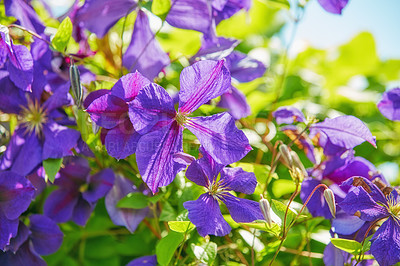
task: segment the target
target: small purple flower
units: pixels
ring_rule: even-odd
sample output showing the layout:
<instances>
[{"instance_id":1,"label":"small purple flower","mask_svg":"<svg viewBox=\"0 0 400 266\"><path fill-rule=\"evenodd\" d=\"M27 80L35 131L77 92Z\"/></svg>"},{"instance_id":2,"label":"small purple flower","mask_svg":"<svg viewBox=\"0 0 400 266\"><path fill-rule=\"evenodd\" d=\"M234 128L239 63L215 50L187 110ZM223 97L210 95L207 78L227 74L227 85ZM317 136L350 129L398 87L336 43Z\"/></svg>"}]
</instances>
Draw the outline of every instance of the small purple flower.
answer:
<instances>
[{"instance_id":1,"label":"small purple flower","mask_svg":"<svg viewBox=\"0 0 400 266\"><path fill-rule=\"evenodd\" d=\"M86 159L78 157L73 157L70 162L60 169L59 174L60 176L54 182L59 188L51 193L46 200L44 207L44 214L59 223L71 220L80 225L84 226L86 223L98 200L106 195L113 185L114 179L114 172L110 169L105 169L99 172L94 175L90 175L90 168Z\"/></svg>"},{"instance_id":2,"label":"small purple flower","mask_svg":"<svg viewBox=\"0 0 400 266\"><path fill-rule=\"evenodd\" d=\"M31 183L24 177L9 171L2 171L0 174L0 244L0 250L5 250L6 245L10 244L10 239L17 235L19 216L27 210L34 196L35 190Z\"/></svg>"},{"instance_id":3,"label":"small purple flower","mask_svg":"<svg viewBox=\"0 0 400 266\"><path fill-rule=\"evenodd\" d=\"M384 93L382 99L378 104L377 106L380 112L387 118L393 121L400 121L400 88L395 88Z\"/></svg>"},{"instance_id":4,"label":"small purple flower","mask_svg":"<svg viewBox=\"0 0 400 266\"><path fill-rule=\"evenodd\" d=\"M277 110L272 113L273 117L275 118L278 125L283 124L292 124L295 122L306 122L306 120L302 112L296 108L291 106L282 106L277 109Z\"/></svg>"},{"instance_id":5,"label":"small purple flower","mask_svg":"<svg viewBox=\"0 0 400 266\"><path fill-rule=\"evenodd\" d=\"M156 255L152 255L150 256L145 256L137 258L129 262L126 266L156 266L157 264L157 259Z\"/></svg>"},{"instance_id":6,"label":"small purple flower","mask_svg":"<svg viewBox=\"0 0 400 266\"><path fill-rule=\"evenodd\" d=\"M199 234L204 237L209 234L219 236L223 236L229 233L231 229L227 222L224 219L220 211L219 202L224 203L227 207L234 221L241 223L246 222L251 222L255 220L262 220L263 216L260 210L259 203L254 201L240 198L233 196L229 191L235 191L247 194L252 194L256 188L257 182L254 173L246 172L239 167L233 168L228 168L223 165L218 163L202 148L199 149L203 157L192 162L189 166L186 172L186 177L198 185L205 187L207 192L203 194L195 201L189 201L184 203L184 207L189 211L188 216L190 220L196 227Z\"/></svg>"},{"instance_id":7,"label":"small purple flower","mask_svg":"<svg viewBox=\"0 0 400 266\"><path fill-rule=\"evenodd\" d=\"M375 222L386 219L375 233L371 240L371 253L380 265L392 265L400 262L400 244L398 240L400 236L400 198L397 190L383 185L379 182L374 182L362 177L352 177L342 184L343 187L352 187L345 199L339 205L347 214L359 216L363 221Z\"/></svg>"},{"instance_id":8,"label":"small purple flower","mask_svg":"<svg viewBox=\"0 0 400 266\"><path fill-rule=\"evenodd\" d=\"M342 9L347 5L349 0L318 0L319 4L328 12L335 14L342 14Z\"/></svg>"},{"instance_id":9,"label":"small purple flower","mask_svg":"<svg viewBox=\"0 0 400 266\"><path fill-rule=\"evenodd\" d=\"M174 108L174 102L168 93L161 87L156 84L151 84L143 88L138 95L129 105L129 115L135 129L140 133L145 135L141 137L138 143L137 161L139 170L143 179L154 193L158 192L158 187L170 184L178 172L187 167L173 159L174 154L182 152L182 132L184 128L189 129L200 141L204 148L218 163L227 164L237 161L244 157L251 149L247 139L243 132L238 130L232 117L226 113L217 114L209 117L189 117L189 115L203 104L227 91L230 87L231 79L228 71L224 65L224 61L211 61L207 60L198 62L184 69L181 73L180 80L181 88L179 94L179 104L178 113Z\"/></svg>"}]
</instances>

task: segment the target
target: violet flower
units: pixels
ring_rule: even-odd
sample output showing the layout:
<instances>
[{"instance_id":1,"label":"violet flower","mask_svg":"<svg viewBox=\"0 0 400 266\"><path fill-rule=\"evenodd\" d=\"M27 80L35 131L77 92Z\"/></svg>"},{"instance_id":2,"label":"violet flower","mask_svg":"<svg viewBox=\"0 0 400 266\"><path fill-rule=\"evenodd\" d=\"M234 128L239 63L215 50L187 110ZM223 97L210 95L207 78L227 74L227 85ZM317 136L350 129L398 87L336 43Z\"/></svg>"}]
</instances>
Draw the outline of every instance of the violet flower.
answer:
<instances>
[{"instance_id":1,"label":"violet flower","mask_svg":"<svg viewBox=\"0 0 400 266\"><path fill-rule=\"evenodd\" d=\"M18 235L11 239L10 244L6 248L5 252L0 252L0 265L37 265L44 266L48 264L38 255L48 255L57 251L61 246L63 239L63 234L56 223L48 217L41 215L31 215L29 228L19 220Z\"/></svg>"},{"instance_id":2,"label":"violet flower","mask_svg":"<svg viewBox=\"0 0 400 266\"><path fill-rule=\"evenodd\" d=\"M124 76L113 86L111 90L101 90L95 91L88 95L84 102L84 106L92 119L98 126L102 127L102 140L106 147L108 154L118 159L122 159L134 153L140 136L135 130L129 118L128 113L129 109L128 105L138 94L141 89L151 82L144 77L139 72L135 72Z\"/></svg>"},{"instance_id":3,"label":"violet flower","mask_svg":"<svg viewBox=\"0 0 400 266\"><path fill-rule=\"evenodd\" d=\"M234 220L240 223L264 219L259 207L259 203L254 201L240 198L233 196L229 191L235 191L247 194L252 194L256 188L257 182L254 173L246 172L239 167L233 168L228 168L217 162L201 147L200 151L203 157L192 162L189 166L186 172L186 177L198 185L205 187L206 193L202 194L197 200L185 202L183 205L188 211L188 219L196 226L198 233L202 236L210 235L222 236L226 235L232 230L223 217L220 210L219 203L225 204Z\"/></svg>"},{"instance_id":4,"label":"violet flower","mask_svg":"<svg viewBox=\"0 0 400 266\"><path fill-rule=\"evenodd\" d=\"M13 85L8 75L0 71L0 101L5 104L0 105L0 110L6 113L11 113L18 114L22 120L15 130L3 155L0 162L0 169L4 170L9 169L22 175L27 175L33 171L43 160L50 158L61 158L68 155L72 155L71 149L76 146L79 136L79 132L75 130L63 126L63 121L68 116L62 111L57 109L63 106L70 103L71 99L68 93L68 88L59 89L51 95L38 88L33 88L31 93L28 92L24 93ZM44 98L48 98L47 100L43 101Z\"/></svg>"},{"instance_id":5,"label":"violet flower","mask_svg":"<svg viewBox=\"0 0 400 266\"><path fill-rule=\"evenodd\" d=\"M344 211L350 215L355 215L365 221L376 222L386 219L374 234L371 240L371 253L380 265L392 265L400 262L400 244L398 240L400 236L400 198L397 190L386 186L379 186L367 179L362 177L352 177L343 183L343 186L353 187L344 200L339 205Z\"/></svg>"},{"instance_id":6,"label":"violet flower","mask_svg":"<svg viewBox=\"0 0 400 266\"><path fill-rule=\"evenodd\" d=\"M342 14L342 9L347 5L349 0L318 0L319 3L327 12L335 14Z\"/></svg>"},{"instance_id":7,"label":"violet flower","mask_svg":"<svg viewBox=\"0 0 400 266\"><path fill-rule=\"evenodd\" d=\"M51 193L46 200L44 206L44 214L59 223L72 220L79 225L85 225L98 200L106 195L113 185L114 179L114 172L110 169L105 169L93 175L90 175L90 168L86 159L79 157L73 157L69 163L59 170L59 176L54 182L59 188Z\"/></svg>"},{"instance_id":8,"label":"violet flower","mask_svg":"<svg viewBox=\"0 0 400 266\"><path fill-rule=\"evenodd\" d=\"M7 16L15 17L20 25L30 30L39 34L43 34L45 27L35 11L29 3L31 1L19 0L4 0L5 10Z\"/></svg>"},{"instance_id":9,"label":"violet flower","mask_svg":"<svg viewBox=\"0 0 400 266\"><path fill-rule=\"evenodd\" d=\"M203 104L227 91L230 87L231 78L228 71L224 65L224 61L206 61L198 62L182 70L180 78L181 88L179 94L179 109L175 112L173 99L163 88L156 84L151 84L143 88L136 97L129 105L129 115L135 130L146 135L141 137L138 143L137 161L138 167L143 179L154 193L158 192L158 187L170 184L178 172L187 166L174 160L174 155L183 151L182 147L183 129L187 128L197 137L204 148L218 163L227 164L237 161L244 157L251 149L247 139L243 132L238 130L232 117L226 113L222 113L207 117L189 117L189 115Z\"/></svg>"},{"instance_id":10,"label":"violet flower","mask_svg":"<svg viewBox=\"0 0 400 266\"><path fill-rule=\"evenodd\" d=\"M393 121L400 121L400 88L395 88L393 89L383 93L383 95L382 99L378 104L377 106L380 112L387 118Z\"/></svg>"},{"instance_id":11,"label":"violet flower","mask_svg":"<svg viewBox=\"0 0 400 266\"><path fill-rule=\"evenodd\" d=\"M9 171L1 171L0 174L0 244L0 250L5 250L6 245L10 244L10 239L17 235L19 216L27 210L34 196L35 190L31 183L24 177Z\"/></svg>"},{"instance_id":12,"label":"violet flower","mask_svg":"<svg viewBox=\"0 0 400 266\"><path fill-rule=\"evenodd\" d=\"M143 256L135 259L129 262L126 266L156 266L157 264L157 259L156 255L152 255L150 256Z\"/></svg>"},{"instance_id":13,"label":"violet flower","mask_svg":"<svg viewBox=\"0 0 400 266\"><path fill-rule=\"evenodd\" d=\"M279 125L284 124L292 124L295 122L306 122L306 120L302 112L296 108L291 106L282 106L272 113L273 117L276 119L276 123Z\"/></svg>"}]
</instances>

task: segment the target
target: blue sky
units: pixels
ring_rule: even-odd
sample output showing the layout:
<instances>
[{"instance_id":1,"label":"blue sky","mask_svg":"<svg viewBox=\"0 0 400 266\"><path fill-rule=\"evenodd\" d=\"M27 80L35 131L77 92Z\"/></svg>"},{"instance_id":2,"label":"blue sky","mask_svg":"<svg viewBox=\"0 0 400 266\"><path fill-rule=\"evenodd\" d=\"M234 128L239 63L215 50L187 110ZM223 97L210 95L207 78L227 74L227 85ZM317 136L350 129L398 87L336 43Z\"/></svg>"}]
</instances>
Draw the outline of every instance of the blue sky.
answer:
<instances>
[{"instance_id":1,"label":"blue sky","mask_svg":"<svg viewBox=\"0 0 400 266\"><path fill-rule=\"evenodd\" d=\"M400 0L350 0L342 15L335 15L325 12L316 0L311 0L308 4L303 18L298 27L295 40L306 40L311 46L324 49L342 44L348 41L359 32L368 31L374 35L376 42L379 56L383 59L393 58L400 59Z\"/></svg>"}]
</instances>

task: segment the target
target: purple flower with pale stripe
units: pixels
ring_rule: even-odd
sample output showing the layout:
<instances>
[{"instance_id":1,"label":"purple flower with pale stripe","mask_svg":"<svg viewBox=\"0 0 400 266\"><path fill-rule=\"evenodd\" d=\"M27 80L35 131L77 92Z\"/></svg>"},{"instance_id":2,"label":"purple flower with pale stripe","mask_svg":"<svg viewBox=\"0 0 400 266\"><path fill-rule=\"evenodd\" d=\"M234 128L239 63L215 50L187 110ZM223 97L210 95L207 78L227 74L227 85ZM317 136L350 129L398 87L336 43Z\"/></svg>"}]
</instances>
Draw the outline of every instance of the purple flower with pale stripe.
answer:
<instances>
[{"instance_id":1,"label":"purple flower with pale stripe","mask_svg":"<svg viewBox=\"0 0 400 266\"><path fill-rule=\"evenodd\" d=\"M364 221L373 222L377 222L381 220L385 220L379 228L374 234L371 240L371 253L380 265L392 265L400 262L400 244L398 240L400 236L400 197L396 189L386 186L381 186L380 183L372 182L364 177L352 177L343 183L343 187L352 187L345 199L338 205L348 214L357 216Z\"/></svg>"},{"instance_id":2,"label":"purple flower with pale stripe","mask_svg":"<svg viewBox=\"0 0 400 266\"><path fill-rule=\"evenodd\" d=\"M228 234L232 229L224 219L220 210L219 203L225 204L234 220L240 223L251 222L255 220L262 220L263 216L260 210L259 203L254 201L236 197L229 192L234 191L247 194L252 194L256 188L257 182L254 173L246 172L240 167L230 168L216 162L201 146L200 151L203 157L192 162L189 166L186 172L186 177L198 185L205 187L207 192L203 194L195 201L188 201L183 204L188 211L188 216L191 222L196 226L198 233L202 236L210 235L223 236Z\"/></svg>"},{"instance_id":3,"label":"purple flower with pale stripe","mask_svg":"<svg viewBox=\"0 0 400 266\"><path fill-rule=\"evenodd\" d=\"M89 218L98 200L106 195L113 185L114 179L114 174L112 170L107 168L93 175L90 175L90 168L86 159L79 157L73 157L70 162L60 169L59 174L60 176L54 182L59 188L51 193L46 200L44 207L44 214L59 223L71 220L80 225L84 226Z\"/></svg>"},{"instance_id":4,"label":"purple flower with pale stripe","mask_svg":"<svg viewBox=\"0 0 400 266\"><path fill-rule=\"evenodd\" d=\"M349 0L318 0L319 4L328 12L335 14L342 14L342 12L343 8L347 5Z\"/></svg>"},{"instance_id":5,"label":"purple flower with pale stripe","mask_svg":"<svg viewBox=\"0 0 400 266\"><path fill-rule=\"evenodd\" d=\"M224 93L230 88L231 78L229 72L224 65L224 61L214 61L204 60L183 69L180 78L181 88L179 94L179 107L177 112L174 108L174 101L164 89L156 84L151 84L143 88L136 97L129 105L129 115L135 129L140 133L146 134L138 141L137 158L138 167L143 179L154 193L158 192L158 187L170 184L178 172L185 168L185 165L174 160L174 155L182 151L182 129L187 128L197 137L204 148L218 163L227 164L240 160L251 150L248 140L242 131L238 130L232 117L226 113L222 113L207 117L189 117L189 115L203 104Z\"/></svg>"},{"instance_id":6,"label":"purple flower with pale stripe","mask_svg":"<svg viewBox=\"0 0 400 266\"><path fill-rule=\"evenodd\" d=\"M382 99L378 104L377 106L380 112L387 118L393 121L400 121L400 88L395 88L393 89L383 93L383 95Z\"/></svg>"},{"instance_id":7,"label":"purple flower with pale stripe","mask_svg":"<svg viewBox=\"0 0 400 266\"><path fill-rule=\"evenodd\" d=\"M31 183L24 177L9 171L2 171L0 174L0 244L0 250L5 250L5 247L10 244L10 239L17 235L19 216L27 210L34 196L35 190Z\"/></svg>"}]
</instances>

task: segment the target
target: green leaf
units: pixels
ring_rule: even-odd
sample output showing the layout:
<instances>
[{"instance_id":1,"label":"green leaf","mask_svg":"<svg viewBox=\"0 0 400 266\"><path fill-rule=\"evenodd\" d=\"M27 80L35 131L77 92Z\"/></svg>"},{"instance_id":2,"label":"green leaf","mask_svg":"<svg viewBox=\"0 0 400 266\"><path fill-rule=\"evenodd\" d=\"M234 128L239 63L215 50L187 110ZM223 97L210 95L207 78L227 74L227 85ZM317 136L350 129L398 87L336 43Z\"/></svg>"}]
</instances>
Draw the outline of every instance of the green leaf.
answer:
<instances>
[{"instance_id":1,"label":"green leaf","mask_svg":"<svg viewBox=\"0 0 400 266\"><path fill-rule=\"evenodd\" d=\"M48 180L52 183L54 182L55 178L55 176L60 169L61 167L62 162L62 158L52 159L54 158L50 158L43 161L43 166L45 170L46 176L46 181Z\"/></svg>"},{"instance_id":2,"label":"green leaf","mask_svg":"<svg viewBox=\"0 0 400 266\"><path fill-rule=\"evenodd\" d=\"M360 253L362 249L362 244L354 240L345 239L337 238L332 238L331 241L332 244L339 249L345 251L354 255L356 255Z\"/></svg>"},{"instance_id":3,"label":"green leaf","mask_svg":"<svg viewBox=\"0 0 400 266\"><path fill-rule=\"evenodd\" d=\"M57 31L57 32L52 40L52 44L53 46L57 51L64 52L67 46L72 33L73 26L69 17L66 17L61 23Z\"/></svg>"},{"instance_id":4,"label":"green leaf","mask_svg":"<svg viewBox=\"0 0 400 266\"><path fill-rule=\"evenodd\" d=\"M162 15L168 12L171 7L171 0L153 0L151 10L152 8L152 13L153 13L158 16Z\"/></svg>"},{"instance_id":5,"label":"green leaf","mask_svg":"<svg viewBox=\"0 0 400 266\"><path fill-rule=\"evenodd\" d=\"M190 221L169 221L168 224L169 228L174 231L176 232L183 233L192 231L195 227Z\"/></svg>"},{"instance_id":6,"label":"green leaf","mask_svg":"<svg viewBox=\"0 0 400 266\"><path fill-rule=\"evenodd\" d=\"M212 265L216 257L217 253L217 244L213 242L209 242L200 246L194 245L196 244L191 244L191 247L196 258L202 262L207 264L208 265Z\"/></svg>"},{"instance_id":7,"label":"green leaf","mask_svg":"<svg viewBox=\"0 0 400 266\"><path fill-rule=\"evenodd\" d=\"M283 226L285 214L287 207L286 205L276 200L272 199L271 202L271 207L274 212L282 221L282 224ZM286 225L288 225L295 219L296 215L291 209L288 209L287 216L287 220Z\"/></svg>"},{"instance_id":8,"label":"green leaf","mask_svg":"<svg viewBox=\"0 0 400 266\"><path fill-rule=\"evenodd\" d=\"M283 179L278 179L272 183L272 191L275 197L279 198L284 195L287 194L292 193L295 191L296 187L295 182L294 184L293 180Z\"/></svg>"},{"instance_id":9,"label":"green leaf","mask_svg":"<svg viewBox=\"0 0 400 266\"><path fill-rule=\"evenodd\" d=\"M172 258L175 251L178 247L180 243L184 240L184 235L176 232L170 231L168 235L161 239L156 246L156 250L157 262L161 265L168 265Z\"/></svg>"},{"instance_id":10,"label":"green leaf","mask_svg":"<svg viewBox=\"0 0 400 266\"><path fill-rule=\"evenodd\" d=\"M290 5L289 1L285 0L267 0L268 4L272 5L278 8L281 8L290 9Z\"/></svg>"},{"instance_id":11,"label":"green leaf","mask_svg":"<svg viewBox=\"0 0 400 266\"><path fill-rule=\"evenodd\" d=\"M240 225L245 226L252 228L253 228L268 232L276 236L279 236L281 231L281 229L279 225L275 223L274 223L270 226L265 222L260 222L254 221L256 222L248 223L240 223Z\"/></svg>"},{"instance_id":12,"label":"green leaf","mask_svg":"<svg viewBox=\"0 0 400 266\"><path fill-rule=\"evenodd\" d=\"M176 217L177 215L174 208L167 202L164 202L163 206L159 219L161 221L172 221L176 220Z\"/></svg>"},{"instance_id":13,"label":"green leaf","mask_svg":"<svg viewBox=\"0 0 400 266\"><path fill-rule=\"evenodd\" d=\"M86 143L91 133L91 126L88 122L88 113L82 110L83 109L78 109L75 105L74 108L74 112L78 128L81 133L82 138Z\"/></svg>"},{"instance_id":14,"label":"green leaf","mask_svg":"<svg viewBox=\"0 0 400 266\"><path fill-rule=\"evenodd\" d=\"M142 209L148 206L148 199L146 196L139 192L134 192L136 193L130 193L119 201L117 204L117 207L122 208L138 209Z\"/></svg>"}]
</instances>

